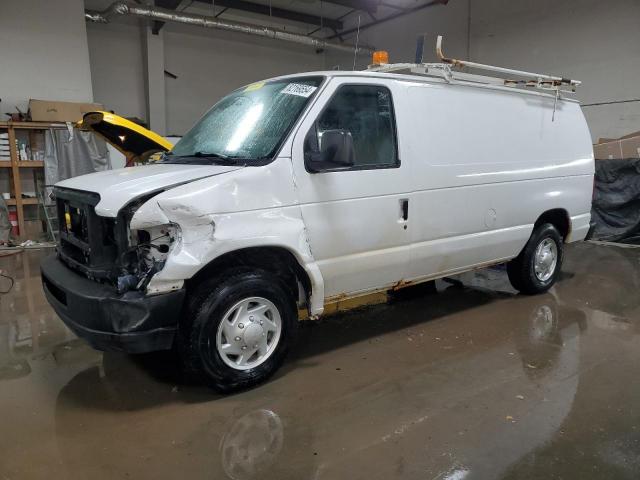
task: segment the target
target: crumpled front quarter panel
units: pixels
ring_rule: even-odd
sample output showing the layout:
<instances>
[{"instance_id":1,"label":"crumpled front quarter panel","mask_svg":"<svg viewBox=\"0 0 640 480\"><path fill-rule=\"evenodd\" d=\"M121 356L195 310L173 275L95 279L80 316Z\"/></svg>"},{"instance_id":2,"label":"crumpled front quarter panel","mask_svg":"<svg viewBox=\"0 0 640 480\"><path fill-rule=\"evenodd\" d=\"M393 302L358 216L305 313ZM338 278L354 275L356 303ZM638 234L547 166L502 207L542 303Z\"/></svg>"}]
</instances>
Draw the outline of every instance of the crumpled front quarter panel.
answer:
<instances>
[{"instance_id":1,"label":"crumpled front quarter panel","mask_svg":"<svg viewBox=\"0 0 640 480\"><path fill-rule=\"evenodd\" d=\"M310 250L305 227L296 197L290 158L280 158L263 167L248 167L226 174L190 183L159 194L139 208L131 222L131 229L139 229L170 222L180 225L181 237L169 256L163 269L153 278L148 287L148 294L161 293L182 287L183 280L190 278L214 259L228 252L250 247L269 246L283 247L292 252L309 275L314 285L314 297L323 298L322 280Z\"/></svg>"}]
</instances>

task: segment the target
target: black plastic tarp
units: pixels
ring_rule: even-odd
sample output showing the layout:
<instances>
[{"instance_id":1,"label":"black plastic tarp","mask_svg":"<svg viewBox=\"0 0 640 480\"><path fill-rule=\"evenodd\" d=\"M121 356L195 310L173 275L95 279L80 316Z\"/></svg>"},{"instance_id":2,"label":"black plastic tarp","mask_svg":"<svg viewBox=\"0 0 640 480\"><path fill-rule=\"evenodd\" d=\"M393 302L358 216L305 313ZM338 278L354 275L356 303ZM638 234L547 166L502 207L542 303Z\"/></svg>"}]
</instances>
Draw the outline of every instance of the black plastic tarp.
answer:
<instances>
[{"instance_id":1,"label":"black plastic tarp","mask_svg":"<svg viewBox=\"0 0 640 480\"><path fill-rule=\"evenodd\" d=\"M623 159L595 160L595 185L592 209L592 220L596 224L591 238L600 240L617 241L640 235L640 159L635 158Z\"/></svg>"}]
</instances>

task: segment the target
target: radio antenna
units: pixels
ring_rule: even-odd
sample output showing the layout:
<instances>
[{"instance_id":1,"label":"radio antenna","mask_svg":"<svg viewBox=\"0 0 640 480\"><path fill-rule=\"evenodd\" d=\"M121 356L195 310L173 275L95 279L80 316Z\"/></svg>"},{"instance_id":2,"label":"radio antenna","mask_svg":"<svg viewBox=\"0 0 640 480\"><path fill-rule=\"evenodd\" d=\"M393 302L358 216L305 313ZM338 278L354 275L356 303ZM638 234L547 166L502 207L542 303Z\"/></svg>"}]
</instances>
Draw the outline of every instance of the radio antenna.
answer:
<instances>
[{"instance_id":1,"label":"radio antenna","mask_svg":"<svg viewBox=\"0 0 640 480\"><path fill-rule=\"evenodd\" d=\"M356 39L354 53L353 66L352 70L355 71L356 67L356 62L358 49L359 39L360 26L361 22L361 15L359 15L358 18L357 34Z\"/></svg>"}]
</instances>

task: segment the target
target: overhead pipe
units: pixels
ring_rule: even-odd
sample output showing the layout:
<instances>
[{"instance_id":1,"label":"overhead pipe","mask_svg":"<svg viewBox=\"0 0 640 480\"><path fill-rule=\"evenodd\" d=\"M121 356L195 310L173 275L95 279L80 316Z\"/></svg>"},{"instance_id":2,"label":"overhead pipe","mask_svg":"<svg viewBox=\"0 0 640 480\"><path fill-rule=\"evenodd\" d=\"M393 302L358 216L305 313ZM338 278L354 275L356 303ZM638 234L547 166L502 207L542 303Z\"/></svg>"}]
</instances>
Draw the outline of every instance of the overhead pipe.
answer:
<instances>
[{"instance_id":1,"label":"overhead pipe","mask_svg":"<svg viewBox=\"0 0 640 480\"><path fill-rule=\"evenodd\" d=\"M167 22L181 23L196 26L237 32L296 43L320 49L329 49L351 53L371 53L375 50L369 46L357 46L324 40L269 27L229 21L210 16L180 12L157 7L134 4L127 2L115 2L102 12L90 11L85 11L85 20L97 23L109 23L111 18L116 15L133 16Z\"/></svg>"}]
</instances>

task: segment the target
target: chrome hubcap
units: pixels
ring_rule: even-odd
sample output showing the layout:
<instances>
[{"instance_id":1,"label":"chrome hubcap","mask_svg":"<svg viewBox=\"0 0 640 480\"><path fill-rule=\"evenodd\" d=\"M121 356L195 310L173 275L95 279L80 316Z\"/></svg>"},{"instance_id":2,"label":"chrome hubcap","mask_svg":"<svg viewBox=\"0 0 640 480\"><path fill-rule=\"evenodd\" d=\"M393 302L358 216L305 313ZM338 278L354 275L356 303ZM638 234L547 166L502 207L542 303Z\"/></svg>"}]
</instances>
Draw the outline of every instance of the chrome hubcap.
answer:
<instances>
[{"instance_id":1,"label":"chrome hubcap","mask_svg":"<svg viewBox=\"0 0 640 480\"><path fill-rule=\"evenodd\" d=\"M550 238L545 238L540 243L535 250L534 265L535 275L539 280L544 282L550 279L554 274L557 263L557 257L558 255L556 243Z\"/></svg>"},{"instance_id":2,"label":"chrome hubcap","mask_svg":"<svg viewBox=\"0 0 640 480\"><path fill-rule=\"evenodd\" d=\"M232 368L239 370L245 370L253 368L265 362L273 353L278 343L282 328L282 321L278 310L272 302L262 297L251 297L242 300L230 308L225 314L218 328L216 339L216 347L219 354L224 363Z\"/></svg>"}]
</instances>

